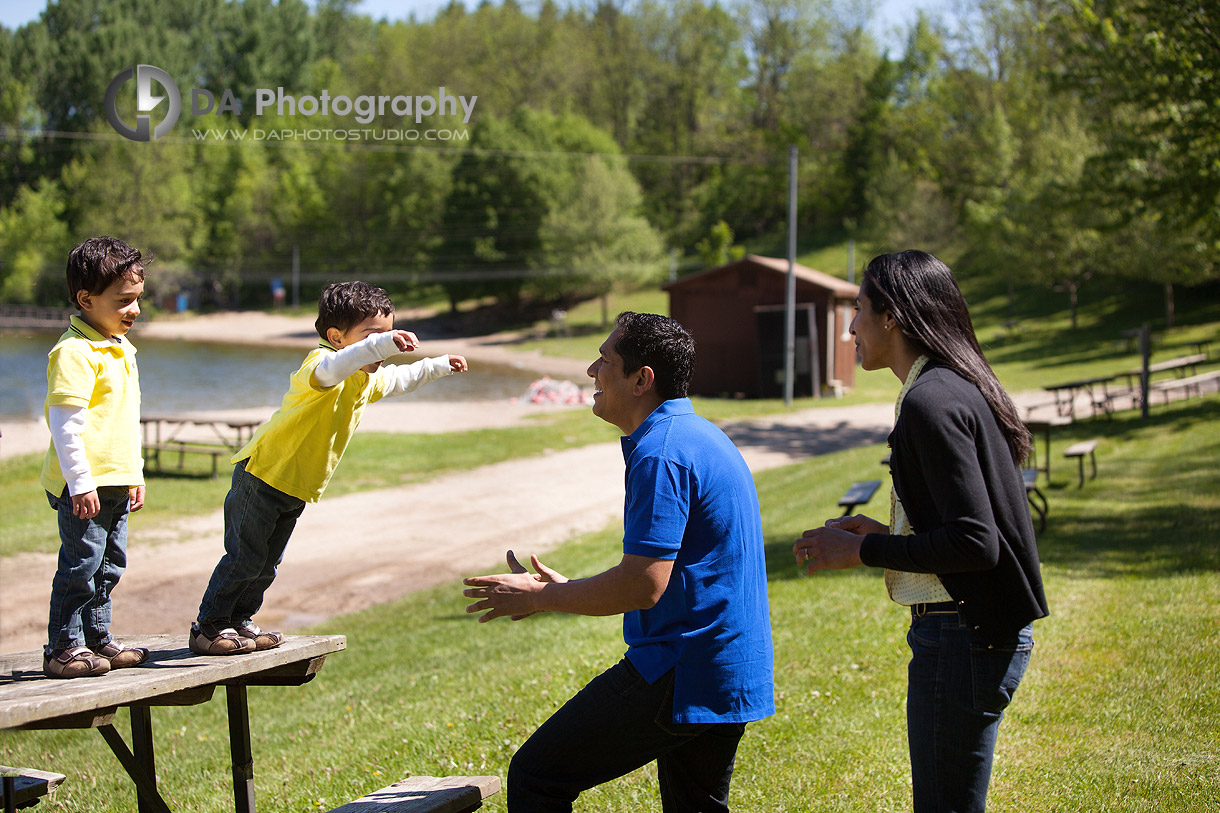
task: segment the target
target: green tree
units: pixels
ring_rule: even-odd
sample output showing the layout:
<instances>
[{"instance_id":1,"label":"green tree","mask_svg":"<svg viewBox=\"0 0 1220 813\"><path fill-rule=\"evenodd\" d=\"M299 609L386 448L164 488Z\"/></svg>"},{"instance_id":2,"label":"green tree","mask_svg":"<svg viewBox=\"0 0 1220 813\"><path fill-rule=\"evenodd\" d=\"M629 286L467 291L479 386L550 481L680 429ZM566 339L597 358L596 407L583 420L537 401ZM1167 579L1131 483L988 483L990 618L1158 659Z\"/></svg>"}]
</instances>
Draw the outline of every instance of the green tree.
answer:
<instances>
[{"instance_id":1,"label":"green tree","mask_svg":"<svg viewBox=\"0 0 1220 813\"><path fill-rule=\"evenodd\" d=\"M73 234L89 236L103 234L112 235L156 256L157 264L145 285L151 297L175 291L182 281L189 278L192 250L202 224L202 215L193 192L189 170L192 163L192 145L173 141L133 142L99 128L83 154L64 169L61 180L67 203L65 215Z\"/></svg>"},{"instance_id":2,"label":"green tree","mask_svg":"<svg viewBox=\"0 0 1220 813\"><path fill-rule=\"evenodd\" d=\"M649 239L636 218L639 201L631 178L617 158L617 148L609 134L576 115L556 116L523 108L506 118L482 116L472 131L471 146L455 167L453 187L446 202L443 229L446 239L435 266L438 272L450 278L444 283L453 307L467 297L489 295L516 301L527 289L527 276L532 280L555 263L575 272L577 287L593 279L590 263L580 258L579 242L560 233L563 228L578 228L569 214L561 210L570 207L607 221L578 227L591 243L583 248L595 258L592 264L609 268L636 265L649 253ZM581 184L594 185L594 191L581 191ZM538 282L539 289L550 290L549 282Z\"/></svg>"},{"instance_id":3,"label":"green tree","mask_svg":"<svg viewBox=\"0 0 1220 813\"><path fill-rule=\"evenodd\" d=\"M575 169L571 182L546 215L540 229L540 253L534 265L544 271L543 276L530 277L529 290L545 298L573 298L602 297L602 326L609 324L608 295L612 290L659 278L664 262L664 247L661 237L640 214L641 196L638 185L621 160L599 156L593 156Z\"/></svg>"},{"instance_id":4,"label":"green tree","mask_svg":"<svg viewBox=\"0 0 1220 813\"><path fill-rule=\"evenodd\" d=\"M66 304L66 291L54 286L56 270L62 275L63 264L71 245L68 229L62 219L64 208L62 193L55 183L44 179L34 187L21 187L11 205L0 210L0 301L12 303L32 303L41 287L55 304ZM54 290L58 298L50 294Z\"/></svg>"},{"instance_id":5,"label":"green tree","mask_svg":"<svg viewBox=\"0 0 1220 813\"><path fill-rule=\"evenodd\" d=\"M1214 2L1167 3L1156 0L1067 0L1052 22L1052 31L1065 41L1067 54L1061 77L1065 86L1087 95L1098 111L1097 120L1104 149L1089 162L1087 183L1100 200L1129 219L1145 213L1182 235L1192 234L1220 249L1220 113L1215 90L1220 84L1220 10Z\"/></svg>"}]
</instances>

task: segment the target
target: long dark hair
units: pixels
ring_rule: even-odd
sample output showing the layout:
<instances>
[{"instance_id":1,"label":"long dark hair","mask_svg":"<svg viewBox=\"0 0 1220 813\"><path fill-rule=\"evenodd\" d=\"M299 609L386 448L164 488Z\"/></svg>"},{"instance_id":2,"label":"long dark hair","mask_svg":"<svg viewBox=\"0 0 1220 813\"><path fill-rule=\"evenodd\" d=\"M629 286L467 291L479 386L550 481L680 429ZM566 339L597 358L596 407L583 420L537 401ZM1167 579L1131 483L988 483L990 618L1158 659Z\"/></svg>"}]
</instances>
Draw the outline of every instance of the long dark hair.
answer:
<instances>
[{"instance_id":1,"label":"long dark hair","mask_svg":"<svg viewBox=\"0 0 1220 813\"><path fill-rule=\"evenodd\" d=\"M978 388L990 407L1006 439L1015 463L1020 466L1032 449L1031 434L1021 421L1015 406L988 364L978 343L966 302L949 268L935 256L921 251L909 250L903 252L877 256L870 261L863 274L861 290L878 314L890 311L903 335L921 352L934 361L951 367Z\"/></svg>"}]
</instances>

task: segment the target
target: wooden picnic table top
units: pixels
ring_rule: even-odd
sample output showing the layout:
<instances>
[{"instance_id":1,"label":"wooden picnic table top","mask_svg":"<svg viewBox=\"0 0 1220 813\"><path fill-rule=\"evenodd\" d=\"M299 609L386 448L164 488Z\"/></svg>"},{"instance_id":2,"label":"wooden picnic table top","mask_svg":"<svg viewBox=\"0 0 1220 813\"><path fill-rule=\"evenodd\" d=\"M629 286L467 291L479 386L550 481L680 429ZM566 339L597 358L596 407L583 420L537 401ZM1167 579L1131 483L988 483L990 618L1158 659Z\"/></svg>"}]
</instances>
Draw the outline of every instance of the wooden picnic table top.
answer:
<instances>
[{"instance_id":1,"label":"wooden picnic table top","mask_svg":"<svg viewBox=\"0 0 1220 813\"><path fill-rule=\"evenodd\" d=\"M125 645L149 647L152 656L141 666L116 670L100 677L67 679L47 678L42 671L42 650L36 650L0 655L0 730L42 723L53 723L58 719L133 705L158 705L173 694L223 685L290 682L294 678L304 679L321 667L324 656L347 648L345 635L288 635L281 647L234 656L200 656L188 651L186 635L147 635L123 637ZM201 695L197 703L209 699Z\"/></svg>"},{"instance_id":2,"label":"wooden picnic table top","mask_svg":"<svg viewBox=\"0 0 1220 813\"><path fill-rule=\"evenodd\" d=\"M1208 357L1206 353L1199 353L1150 364L1148 368L1149 373L1164 372L1198 365L1207 361ZM1142 367L1136 367L1120 374L1124 376L1136 376L1142 374Z\"/></svg>"},{"instance_id":3,"label":"wooden picnic table top","mask_svg":"<svg viewBox=\"0 0 1220 813\"><path fill-rule=\"evenodd\" d=\"M263 423L265 419L227 415L219 415L211 413L202 412L198 413L145 413L140 416L141 423L191 424L206 425L221 425L236 429L254 427Z\"/></svg>"},{"instance_id":4,"label":"wooden picnic table top","mask_svg":"<svg viewBox=\"0 0 1220 813\"><path fill-rule=\"evenodd\" d=\"M1048 391L1055 392L1063 390L1074 390L1089 387L1101 383L1106 383L1122 376L1122 373L1117 373L1089 378L1053 385L1045 386L1043 389Z\"/></svg>"},{"instance_id":5,"label":"wooden picnic table top","mask_svg":"<svg viewBox=\"0 0 1220 813\"><path fill-rule=\"evenodd\" d=\"M1069 425L1073 423L1073 419L1069 416L1055 415L1042 418L1029 418L1023 419L1024 425L1032 431L1047 430L1056 427Z\"/></svg>"}]
</instances>

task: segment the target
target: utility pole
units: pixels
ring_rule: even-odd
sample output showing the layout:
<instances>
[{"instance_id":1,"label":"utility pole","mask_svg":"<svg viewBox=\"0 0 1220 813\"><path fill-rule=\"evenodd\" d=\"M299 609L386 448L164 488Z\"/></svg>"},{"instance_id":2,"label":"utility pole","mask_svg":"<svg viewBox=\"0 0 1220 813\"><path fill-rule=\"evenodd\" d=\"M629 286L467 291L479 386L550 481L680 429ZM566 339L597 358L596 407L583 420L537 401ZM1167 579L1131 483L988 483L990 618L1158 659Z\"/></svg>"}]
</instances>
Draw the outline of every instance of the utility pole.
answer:
<instances>
[{"instance_id":1,"label":"utility pole","mask_svg":"<svg viewBox=\"0 0 1220 813\"><path fill-rule=\"evenodd\" d=\"M788 268L786 292L785 325L785 405L791 405L793 400L795 379L795 273L797 197L796 193L798 152L796 145L791 145L789 149L788 259Z\"/></svg>"}]
</instances>

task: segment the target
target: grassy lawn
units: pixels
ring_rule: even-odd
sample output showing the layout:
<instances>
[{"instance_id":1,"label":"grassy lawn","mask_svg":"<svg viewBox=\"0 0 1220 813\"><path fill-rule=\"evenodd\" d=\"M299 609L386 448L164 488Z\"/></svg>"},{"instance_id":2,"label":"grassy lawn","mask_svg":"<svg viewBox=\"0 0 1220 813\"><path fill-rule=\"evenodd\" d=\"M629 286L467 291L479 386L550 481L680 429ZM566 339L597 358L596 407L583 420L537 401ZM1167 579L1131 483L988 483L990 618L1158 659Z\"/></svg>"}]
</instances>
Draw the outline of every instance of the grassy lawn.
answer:
<instances>
[{"instance_id":1,"label":"grassy lawn","mask_svg":"<svg viewBox=\"0 0 1220 813\"><path fill-rule=\"evenodd\" d=\"M1052 616L1035 624L1037 644L1030 670L1002 727L990 800L996 811L1212 811L1220 794L1220 543L1219 397L1156 407L1146 423L1133 414L1072 426L1054 438L1057 450L1071 440L1098 437L1099 477L1077 489L1074 472L1061 464L1049 489L1050 525L1039 541ZM331 658L317 681L300 688L250 690L258 803L263 810L325 810L409 774L505 774L513 749L564 700L623 653L619 619L554 616L481 625L466 615L458 584L325 623L314 631L348 635L348 650ZM886 600L879 573L864 570L804 577L792 565L790 545L801 530L837 513L834 502L852 480L880 474L881 447L864 447L761 473L757 478L767 539L771 611L776 651L777 715L749 728L739 754L731 802L740 811L900 811L910 809L903 712L906 658L904 612ZM174 809L217 812L231 805L224 703L218 698L201 706L155 710L160 787ZM78 732L0 732L0 762L60 771L69 777L46 810L126 811L134 808L134 792L96 733ZM577 810L660 811L654 775L648 768L582 796ZM547 563L572 576L588 575L617 561L619 529L612 527L568 543L548 556ZM488 811L505 810L502 793L489 800ZM863 511L879 515L884 501L881 494Z\"/></svg>"}]
</instances>

